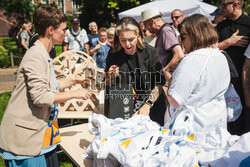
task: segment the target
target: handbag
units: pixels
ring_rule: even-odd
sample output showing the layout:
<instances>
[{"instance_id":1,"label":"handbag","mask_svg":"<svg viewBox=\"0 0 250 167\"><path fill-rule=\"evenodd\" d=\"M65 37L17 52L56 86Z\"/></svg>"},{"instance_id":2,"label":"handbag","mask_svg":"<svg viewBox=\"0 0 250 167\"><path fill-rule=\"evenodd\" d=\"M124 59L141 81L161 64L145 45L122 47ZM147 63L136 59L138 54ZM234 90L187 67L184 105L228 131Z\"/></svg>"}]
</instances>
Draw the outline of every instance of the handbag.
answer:
<instances>
[{"instance_id":1,"label":"handbag","mask_svg":"<svg viewBox=\"0 0 250 167\"><path fill-rule=\"evenodd\" d=\"M235 89L234 90L234 86L230 83L230 84L225 94L224 95L226 103L227 111L227 122L232 122L238 119L242 111L242 105L241 103L240 98Z\"/></svg>"},{"instance_id":2,"label":"handbag","mask_svg":"<svg viewBox=\"0 0 250 167\"><path fill-rule=\"evenodd\" d=\"M131 84L119 84L121 85L108 86L106 87L105 96L105 106L104 115L112 119L118 118L129 119L134 113L134 99L133 88Z\"/></svg>"}]
</instances>

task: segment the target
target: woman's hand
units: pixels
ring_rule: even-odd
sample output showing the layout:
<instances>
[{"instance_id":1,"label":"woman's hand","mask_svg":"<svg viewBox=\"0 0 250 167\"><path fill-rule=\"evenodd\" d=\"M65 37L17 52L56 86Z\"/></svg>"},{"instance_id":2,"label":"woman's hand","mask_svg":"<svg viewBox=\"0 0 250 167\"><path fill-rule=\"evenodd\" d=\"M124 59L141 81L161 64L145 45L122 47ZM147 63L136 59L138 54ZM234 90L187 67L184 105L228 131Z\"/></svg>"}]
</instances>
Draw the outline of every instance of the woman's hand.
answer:
<instances>
[{"instance_id":1,"label":"woman's hand","mask_svg":"<svg viewBox=\"0 0 250 167\"><path fill-rule=\"evenodd\" d=\"M75 98L80 99L86 100L90 98L91 98L92 94L94 93L98 93L98 91L96 90L90 90L80 89L82 90L77 90L73 93L75 93Z\"/></svg>"},{"instance_id":2,"label":"woman's hand","mask_svg":"<svg viewBox=\"0 0 250 167\"><path fill-rule=\"evenodd\" d=\"M92 83L96 83L96 79L92 77L79 76L75 78L75 84L79 84Z\"/></svg>"},{"instance_id":3,"label":"woman's hand","mask_svg":"<svg viewBox=\"0 0 250 167\"><path fill-rule=\"evenodd\" d=\"M108 73L108 78L113 79L119 76L119 68L121 68L116 65L113 65L109 68Z\"/></svg>"},{"instance_id":4,"label":"woman's hand","mask_svg":"<svg viewBox=\"0 0 250 167\"><path fill-rule=\"evenodd\" d=\"M141 108L134 113L134 115L141 114L148 116L149 116L150 110L150 106L148 104L144 104Z\"/></svg>"}]
</instances>

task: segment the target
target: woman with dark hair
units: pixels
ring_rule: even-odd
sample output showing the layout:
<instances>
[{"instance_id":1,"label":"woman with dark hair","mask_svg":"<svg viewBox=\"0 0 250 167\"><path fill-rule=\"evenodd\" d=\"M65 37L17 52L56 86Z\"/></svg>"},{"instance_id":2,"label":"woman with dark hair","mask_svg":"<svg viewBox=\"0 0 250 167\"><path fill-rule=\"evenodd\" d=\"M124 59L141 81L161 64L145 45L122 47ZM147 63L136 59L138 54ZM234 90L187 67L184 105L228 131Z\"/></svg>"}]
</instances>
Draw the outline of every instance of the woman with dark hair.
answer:
<instances>
[{"instance_id":1,"label":"woman with dark hair","mask_svg":"<svg viewBox=\"0 0 250 167\"><path fill-rule=\"evenodd\" d=\"M161 71L162 69L157 52L154 48L144 43L143 34L139 25L136 20L130 17L124 17L118 22L116 27L115 32L114 46L112 50L109 54L106 60L106 70L107 74L106 79L106 85L116 85L127 84L131 85L135 96L135 108L134 110L135 114L140 114L149 115L152 120L157 122L162 126L164 122L164 114L166 110L166 103L162 89L165 82L164 76Z\"/></svg>"},{"instance_id":2,"label":"woman with dark hair","mask_svg":"<svg viewBox=\"0 0 250 167\"><path fill-rule=\"evenodd\" d=\"M226 105L224 95L229 85L230 79L229 67L226 59L219 49L214 47L219 39L214 28L208 19L204 15L196 14L189 17L186 17L179 26L179 30L182 44L187 54L185 56L177 67L172 76L167 70L164 77L170 82L167 97L171 107L171 116L174 118L178 117L178 114L186 112L190 114L193 118L192 125L193 129L199 131L205 131L221 127L226 129L227 115ZM188 119L187 116L184 121Z\"/></svg>"},{"instance_id":3,"label":"woman with dark hair","mask_svg":"<svg viewBox=\"0 0 250 167\"><path fill-rule=\"evenodd\" d=\"M67 34L66 31L66 27L67 17L59 10L54 7L39 7L34 13L33 20L37 33L38 31L39 38L31 48L26 53L23 58L18 70L14 88L10 99L2 120L0 128L0 155L4 158L6 167L23 167L36 166L59 167L57 156L55 151L57 146L61 140L57 120L58 108L57 104L74 98L87 100L96 91L88 90L79 90L62 92L58 92L75 84L85 82L85 78L75 78L58 81L56 80L53 68L53 63L49 54L54 44L61 44Z\"/></svg>"}]
</instances>

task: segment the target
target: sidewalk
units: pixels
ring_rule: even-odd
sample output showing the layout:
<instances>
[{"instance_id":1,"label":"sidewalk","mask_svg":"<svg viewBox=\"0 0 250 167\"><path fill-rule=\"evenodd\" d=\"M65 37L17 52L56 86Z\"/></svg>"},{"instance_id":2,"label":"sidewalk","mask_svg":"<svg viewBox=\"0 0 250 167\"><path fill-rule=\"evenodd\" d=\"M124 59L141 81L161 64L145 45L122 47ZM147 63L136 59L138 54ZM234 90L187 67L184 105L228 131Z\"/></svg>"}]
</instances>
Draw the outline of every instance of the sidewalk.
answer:
<instances>
[{"instance_id":1,"label":"sidewalk","mask_svg":"<svg viewBox=\"0 0 250 167\"><path fill-rule=\"evenodd\" d=\"M13 68L15 69L0 69L0 93L8 91L12 91L14 84L15 79L17 70L17 68Z\"/></svg>"}]
</instances>

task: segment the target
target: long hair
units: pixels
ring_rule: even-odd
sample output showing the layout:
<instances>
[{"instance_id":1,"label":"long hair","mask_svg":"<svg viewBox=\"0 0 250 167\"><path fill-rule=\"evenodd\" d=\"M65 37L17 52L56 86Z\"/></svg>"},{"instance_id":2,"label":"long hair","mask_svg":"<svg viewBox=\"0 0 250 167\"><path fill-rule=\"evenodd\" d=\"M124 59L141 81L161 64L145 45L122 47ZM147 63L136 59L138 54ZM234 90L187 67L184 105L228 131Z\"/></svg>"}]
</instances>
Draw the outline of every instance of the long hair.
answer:
<instances>
[{"instance_id":1,"label":"long hair","mask_svg":"<svg viewBox=\"0 0 250 167\"><path fill-rule=\"evenodd\" d=\"M60 25L61 23L66 22L67 22L67 18L65 14L60 10L57 9L57 8L49 6L50 7L46 7L42 6L35 10L33 17L33 22L36 30L39 35L40 36L44 36L45 34L46 29L50 26L51 26L55 29L57 29Z\"/></svg>"},{"instance_id":2,"label":"long hair","mask_svg":"<svg viewBox=\"0 0 250 167\"><path fill-rule=\"evenodd\" d=\"M141 49L145 48L143 34L141 30L140 26L136 20L134 18L130 17L124 17L118 22L116 27L115 30L114 45L113 52L116 52L122 49L122 47L119 40L119 35L120 31L127 30L135 31L135 32L138 36L137 47Z\"/></svg>"},{"instance_id":3,"label":"long hair","mask_svg":"<svg viewBox=\"0 0 250 167\"><path fill-rule=\"evenodd\" d=\"M21 28L18 32L17 35L20 35L22 31L24 31L28 26L29 28L29 24L24 23Z\"/></svg>"},{"instance_id":4,"label":"long hair","mask_svg":"<svg viewBox=\"0 0 250 167\"><path fill-rule=\"evenodd\" d=\"M208 18L200 14L194 14L194 15L184 18L184 19L180 25L179 24L178 29L181 34L183 34L183 33L189 36L191 41L191 51L197 50L197 49L209 47L218 42L218 36L216 31L211 23L208 19Z\"/></svg>"}]
</instances>

